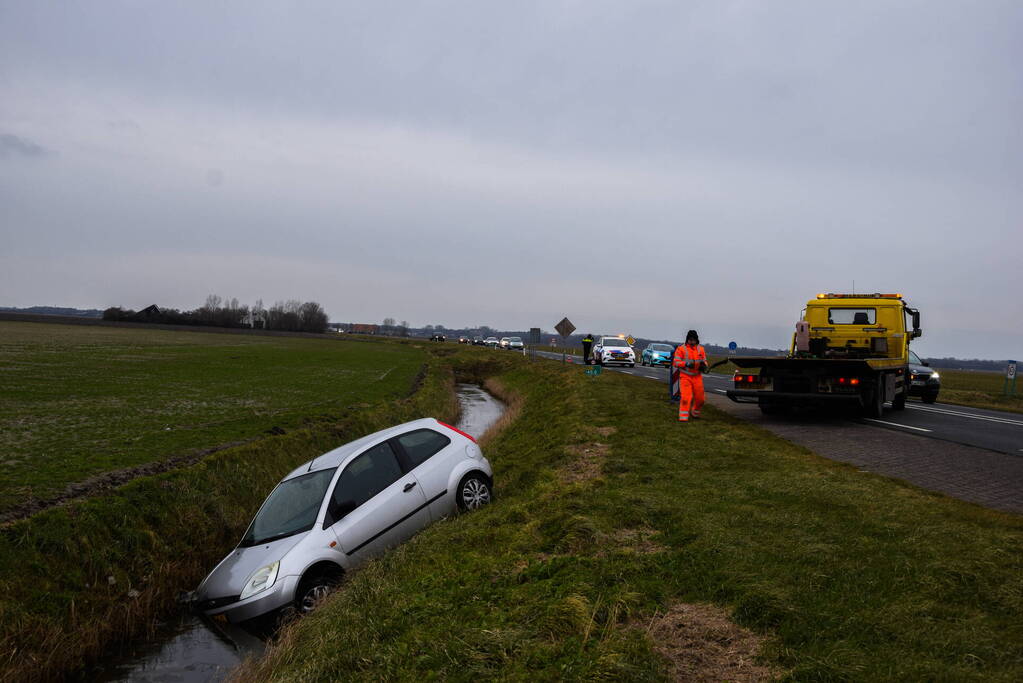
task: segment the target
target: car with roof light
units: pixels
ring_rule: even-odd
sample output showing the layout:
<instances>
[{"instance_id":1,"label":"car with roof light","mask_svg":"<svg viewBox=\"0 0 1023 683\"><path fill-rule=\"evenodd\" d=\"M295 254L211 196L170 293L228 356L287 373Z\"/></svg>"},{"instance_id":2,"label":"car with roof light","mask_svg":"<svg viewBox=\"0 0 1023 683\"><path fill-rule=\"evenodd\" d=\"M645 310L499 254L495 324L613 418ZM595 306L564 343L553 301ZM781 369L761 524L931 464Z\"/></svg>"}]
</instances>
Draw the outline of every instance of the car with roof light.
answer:
<instances>
[{"instance_id":1,"label":"car with roof light","mask_svg":"<svg viewBox=\"0 0 1023 683\"><path fill-rule=\"evenodd\" d=\"M925 403L935 403L941 388L940 374L929 366L928 362L923 360L911 349L908 353L908 370L910 382L909 391L909 396L917 396Z\"/></svg>"},{"instance_id":2,"label":"car with roof light","mask_svg":"<svg viewBox=\"0 0 1023 683\"><path fill-rule=\"evenodd\" d=\"M331 450L291 471L271 492L257 512L237 546L209 574L187 600L207 617L222 615L233 624L285 610L309 611L347 572L405 540L430 523L460 511L476 510L492 501L493 471L475 439L461 430L429 417L376 432Z\"/></svg>"},{"instance_id":3,"label":"car with roof light","mask_svg":"<svg viewBox=\"0 0 1023 683\"><path fill-rule=\"evenodd\" d=\"M636 359L635 352L625 339L615 336L602 336L593 347L591 352L593 361L599 365L619 364L634 367Z\"/></svg>"},{"instance_id":4,"label":"car with roof light","mask_svg":"<svg viewBox=\"0 0 1023 683\"><path fill-rule=\"evenodd\" d=\"M646 366L656 366L660 365L667 366L671 366L675 346L665 343L650 343L643 351L641 355L641 365Z\"/></svg>"}]
</instances>

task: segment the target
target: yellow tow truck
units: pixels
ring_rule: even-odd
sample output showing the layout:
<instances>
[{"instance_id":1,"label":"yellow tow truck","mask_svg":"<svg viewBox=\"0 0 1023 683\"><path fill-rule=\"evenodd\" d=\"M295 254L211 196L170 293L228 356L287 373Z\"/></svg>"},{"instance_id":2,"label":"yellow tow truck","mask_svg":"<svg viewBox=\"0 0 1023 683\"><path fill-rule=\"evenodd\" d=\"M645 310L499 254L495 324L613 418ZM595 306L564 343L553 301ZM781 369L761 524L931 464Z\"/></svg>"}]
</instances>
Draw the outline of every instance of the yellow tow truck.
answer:
<instances>
[{"instance_id":1,"label":"yellow tow truck","mask_svg":"<svg viewBox=\"0 0 1023 683\"><path fill-rule=\"evenodd\" d=\"M907 305L900 294L842 294L828 293L809 300L796 327L788 355L776 357L736 357L731 359L738 369L733 377L734 387L726 393L732 401L757 403L765 414L776 413L793 406L816 406L839 403L858 406L869 416L880 417L887 401L897 410L904 409L909 390L908 369L910 340L921 336L919 311Z\"/></svg>"}]
</instances>

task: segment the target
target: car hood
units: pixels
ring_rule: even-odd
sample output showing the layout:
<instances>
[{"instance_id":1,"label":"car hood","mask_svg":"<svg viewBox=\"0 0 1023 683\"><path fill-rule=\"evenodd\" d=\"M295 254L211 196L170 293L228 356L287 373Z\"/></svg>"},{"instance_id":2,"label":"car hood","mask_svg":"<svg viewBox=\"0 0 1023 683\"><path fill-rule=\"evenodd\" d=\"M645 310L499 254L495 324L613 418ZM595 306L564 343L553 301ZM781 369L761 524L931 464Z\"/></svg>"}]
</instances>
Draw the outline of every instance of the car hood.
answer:
<instances>
[{"instance_id":1,"label":"car hood","mask_svg":"<svg viewBox=\"0 0 1023 683\"><path fill-rule=\"evenodd\" d=\"M267 543L250 547L238 547L222 560L200 585L197 591L197 598L201 600L240 595L244 588L245 582L257 569L280 560L305 537L308 532L305 532Z\"/></svg>"},{"instance_id":2,"label":"car hood","mask_svg":"<svg viewBox=\"0 0 1023 683\"><path fill-rule=\"evenodd\" d=\"M934 373L933 369L929 367L915 364L909 364L908 367L909 370L912 374L926 376L928 377Z\"/></svg>"}]
</instances>

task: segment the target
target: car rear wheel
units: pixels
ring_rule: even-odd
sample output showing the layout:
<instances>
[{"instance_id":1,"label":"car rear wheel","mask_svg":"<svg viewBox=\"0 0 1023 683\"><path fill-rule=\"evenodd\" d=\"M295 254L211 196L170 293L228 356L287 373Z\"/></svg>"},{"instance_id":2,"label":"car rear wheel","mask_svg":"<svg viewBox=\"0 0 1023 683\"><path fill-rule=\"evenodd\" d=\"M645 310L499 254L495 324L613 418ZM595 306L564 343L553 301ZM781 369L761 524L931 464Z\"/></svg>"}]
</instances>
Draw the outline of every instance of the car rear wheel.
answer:
<instances>
[{"instance_id":1,"label":"car rear wheel","mask_svg":"<svg viewBox=\"0 0 1023 683\"><path fill-rule=\"evenodd\" d=\"M490 503L493 496L490 482L482 473L472 472L463 477L456 492L456 502L460 511L464 512L478 509Z\"/></svg>"}]
</instances>

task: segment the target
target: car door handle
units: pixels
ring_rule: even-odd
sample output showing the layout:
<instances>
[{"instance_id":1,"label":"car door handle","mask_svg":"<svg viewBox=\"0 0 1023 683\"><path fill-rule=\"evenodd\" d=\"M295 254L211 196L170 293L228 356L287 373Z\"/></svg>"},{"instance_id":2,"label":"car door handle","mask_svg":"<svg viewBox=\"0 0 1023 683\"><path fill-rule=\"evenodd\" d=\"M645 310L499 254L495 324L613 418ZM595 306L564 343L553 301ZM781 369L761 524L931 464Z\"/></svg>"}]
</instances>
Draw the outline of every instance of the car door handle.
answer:
<instances>
[{"instance_id":1,"label":"car door handle","mask_svg":"<svg viewBox=\"0 0 1023 683\"><path fill-rule=\"evenodd\" d=\"M416 483L414 482L410 482L405 485L403 489L403 492L408 492L413 489L416 485Z\"/></svg>"}]
</instances>

